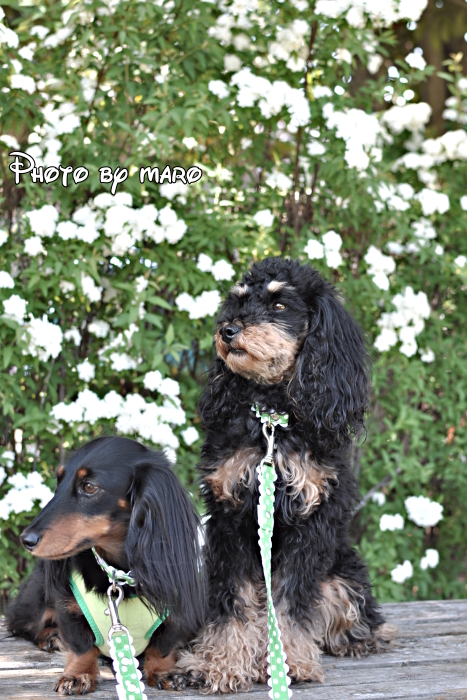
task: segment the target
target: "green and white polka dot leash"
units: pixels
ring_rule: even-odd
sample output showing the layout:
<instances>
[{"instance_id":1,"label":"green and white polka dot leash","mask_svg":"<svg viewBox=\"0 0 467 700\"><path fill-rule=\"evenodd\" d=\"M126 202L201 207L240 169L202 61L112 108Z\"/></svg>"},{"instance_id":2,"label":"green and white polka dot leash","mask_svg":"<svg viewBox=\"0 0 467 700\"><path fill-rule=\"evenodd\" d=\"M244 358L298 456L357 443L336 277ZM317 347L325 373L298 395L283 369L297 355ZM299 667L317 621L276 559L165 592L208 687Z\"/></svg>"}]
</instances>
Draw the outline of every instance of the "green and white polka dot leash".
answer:
<instances>
[{"instance_id":1,"label":"green and white polka dot leash","mask_svg":"<svg viewBox=\"0 0 467 700\"><path fill-rule=\"evenodd\" d=\"M276 426L288 427L288 414L262 412L256 404L252 409L263 425L263 432L268 444L266 456L262 459L257 469L259 480L259 501L258 506L259 542L267 595L268 627L268 647L269 651L268 660L269 665L267 671L269 677L267 682L270 687L269 696L272 700L287 700L293 695L289 686L291 681L287 674L289 670L286 659L272 596L271 577L271 560L272 538L274 522L274 498L276 475L273 455L275 430Z\"/></svg>"},{"instance_id":2,"label":"green and white polka dot leash","mask_svg":"<svg viewBox=\"0 0 467 700\"><path fill-rule=\"evenodd\" d=\"M147 695L143 692L145 688L139 668L139 663L135 655L135 649L132 645L133 639L127 627L121 624L118 615L118 607L123 599L123 590L118 583L134 586L136 582L130 572L126 573L108 565L97 553L93 547L93 552L100 566L108 576L111 583L107 590L108 604L105 614L110 615L111 625L108 635L109 648L117 681L116 690L119 700L147 700ZM116 600L112 597L116 595Z\"/></svg>"}]
</instances>

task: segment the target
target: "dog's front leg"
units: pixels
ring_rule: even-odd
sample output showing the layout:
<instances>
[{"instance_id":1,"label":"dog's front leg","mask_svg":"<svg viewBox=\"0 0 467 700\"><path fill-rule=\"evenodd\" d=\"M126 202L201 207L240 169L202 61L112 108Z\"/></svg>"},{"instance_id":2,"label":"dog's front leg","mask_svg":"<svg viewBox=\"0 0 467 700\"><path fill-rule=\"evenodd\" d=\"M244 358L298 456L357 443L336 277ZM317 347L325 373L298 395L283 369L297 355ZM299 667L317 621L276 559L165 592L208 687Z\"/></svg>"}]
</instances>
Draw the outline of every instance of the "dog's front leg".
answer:
<instances>
[{"instance_id":1,"label":"dog's front leg","mask_svg":"<svg viewBox=\"0 0 467 700\"><path fill-rule=\"evenodd\" d=\"M97 660L100 654L99 650L94 644L94 635L74 598L68 598L60 601L56 604L57 620L61 638L64 642L67 651L65 668L63 674L54 686L54 690L65 695L79 695L94 691L99 673Z\"/></svg>"}]
</instances>

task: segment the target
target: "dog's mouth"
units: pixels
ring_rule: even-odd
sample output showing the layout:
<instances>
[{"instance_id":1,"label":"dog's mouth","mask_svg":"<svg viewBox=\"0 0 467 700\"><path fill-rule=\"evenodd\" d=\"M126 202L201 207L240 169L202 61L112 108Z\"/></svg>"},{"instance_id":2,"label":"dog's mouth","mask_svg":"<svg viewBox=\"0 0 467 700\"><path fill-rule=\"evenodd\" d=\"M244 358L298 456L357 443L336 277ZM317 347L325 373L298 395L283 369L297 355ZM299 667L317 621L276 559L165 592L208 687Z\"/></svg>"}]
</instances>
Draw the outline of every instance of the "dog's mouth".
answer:
<instances>
[{"instance_id":1,"label":"dog's mouth","mask_svg":"<svg viewBox=\"0 0 467 700\"><path fill-rule=\"evenodd\" d=\"M249 353L244 349L236 347L230 346L227 350L228 354L231 354L239 356L246 355Z\"/></svg>"}]
</instances>

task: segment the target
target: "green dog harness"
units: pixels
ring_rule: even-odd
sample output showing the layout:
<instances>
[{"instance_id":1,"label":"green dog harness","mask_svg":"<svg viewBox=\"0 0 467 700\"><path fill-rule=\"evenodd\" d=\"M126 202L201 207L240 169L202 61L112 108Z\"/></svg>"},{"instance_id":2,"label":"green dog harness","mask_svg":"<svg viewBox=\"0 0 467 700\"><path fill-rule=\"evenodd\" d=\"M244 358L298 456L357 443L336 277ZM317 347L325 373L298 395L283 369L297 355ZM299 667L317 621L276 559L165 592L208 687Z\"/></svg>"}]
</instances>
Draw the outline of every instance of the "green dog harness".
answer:
<instances>
[{"instance_id":1,"label":"green dog harness","mask_svg":"<svg viewBox=\"0 0 467 700\"><path fill-rule=\"evenodd\" d=\"M103 655L110 657L110 650L108 642L108 635L112 624L110 616L105 614L107 603L107 596L97 594L96 592L87 590L82 576L77 571L73 571L70 576L70 587L95 636L95 644ZM133 640L136 655L141 654L146 648L152 635L163 621L156 613L146 607L140 598L136 597L126 598L119 604L118 613L121 624L130 629Z\"/></svg>"}]
</instances>

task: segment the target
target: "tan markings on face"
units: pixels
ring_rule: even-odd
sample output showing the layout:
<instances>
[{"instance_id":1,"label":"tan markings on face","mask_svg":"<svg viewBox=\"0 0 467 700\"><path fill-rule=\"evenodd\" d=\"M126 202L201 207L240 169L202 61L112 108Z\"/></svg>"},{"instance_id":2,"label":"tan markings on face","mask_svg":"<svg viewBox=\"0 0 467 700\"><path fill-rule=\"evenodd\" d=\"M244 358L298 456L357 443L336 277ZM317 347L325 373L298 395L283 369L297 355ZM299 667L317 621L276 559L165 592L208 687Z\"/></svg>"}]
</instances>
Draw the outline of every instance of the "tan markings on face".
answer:
<instances>
[{"instance_id":1,"label":"tan markings on face","mask_svg":"<svg viewBox=\"0 0 467 700\"><path fill-rule=\"evenodd\" d=\"M331 467L317 463L308 452L301 460L299 453L292 452L288 454L282 451L279 446L275 455L275 461L285 483L287 492L290 497L300 502L299 511L300 516L308 516L323 500L327 500L333 485L338 481L335 470Z\"/></svg>"},{"instance_id":2,"label":"tan markings on face","mask_svg":"<svg viewBox=\"0 0 467 700\"><path fill-rule=\"evenodd\" d=\"M74 514L57 518L45 532L37 547L32 551L33 555L44 558L61 559L69 556L93 545L105 543L110 544L118 537L117 526L111 522L107 516L98 516L92 517Z\"/></svg>"},{"instance_id":3,"label":"tan markings on face","mask_svg":"<svg viewBox=\"0 0 467 700\"><path fill-rule=\"evenodd\" d=\"M119 499L118 501L118 505L119 507L124 509L128 507L128 502L124 499Z\"/></svg>"},{"instance_id":4,"label":"tan markings on face","mask_svg":"<svg viewBox=\"0 0 467 700\"><path fill-rule=\"evenodd\" d=\"M288 288L292 288L291 286L286 283L288 282L274 280L269 283L267 288L268 292L272 294L281 290L281 289Z\"/></svg>"},{"instance_id":5,"label":"tan markings on face","mask_svg":"<svg viewBox=\"0 0 467 700\"><path fill-rule=\"evenodd\" d=\"M296 354L301 341L297 338L292 338L283 328L273 323L265 323L246 327L238 335L230 346L223 341L218 330L216 337L216 350L232 371L260 384L274 384L290 378L292 371Z\"/></svg>"},{"instance_id":6,"label":"tan markings on face","mask_svg":"<svg viewBox=\"0 0 467 700\"><path fill-rule=\"evenodd\" d=\"M100 652L97 647L93 647L90 651L82 655L78 655L69 650L66 655L66 663L64 673L55 687L56 692L66 695L71 694L84 694L95 691L96 685L96 680L99 674L97 659L98 659Z\"/></svg>"},{"instance_id":7,"label":"tan markings on face","mask_svg":"<svg viewBox=\"0 0 467 700\"><path fill-rule=\"evenodd\" d=\"M264 584L254 584L246 581L237 593L245 603L243 614L247 618L246 622L237 617L208 624L192 645L192 651L182 651L176 665L176 669L186 673L190 671L195 678L203 676L207 683L209 693L246 691L256 682L266 683L267 653L268 636L267 631L267 608Z\"/></svg>"},{"instance_id":8,"label":"tan markings on face","mask_svg":"<svg viewBox=\"0 0 467 700\"><path fill-rule=\"evenodd\" d=\"M84 468L80 468L77 472L77 476L80 478L82 478L88 475L88 469Z\"/></svg>"},{"instance_id":9,"label":"tan markings on face","mask_svg":"<svg viewBox=\"0 0 467 700\"><path fill-rule=\"evenodd\" d=\"M214 471L205 477L205 481L209 484L217 500L224 500L229 501L235 504L239 503L238 491L242 486L247 488L253 483L254 477L255 469L260 459L260 455L256 448L247 448L237 451L225 461L214 467Z\"/></svg>"},{"instance_id":10,"label":"tan markings on face","mask_svg":"<svg viewBox=\"0 0 467 700\"><path fill-rule=\"evenodd\" d=\"M64 470L64 466L60 466L57 471L57 477L60 478L63 474Z\"/></svg>"},{"instance_id":11,"label":"tan markings on face","mask_svg":"<svg viewBox=\"0 0 467 700\"><path fill-rule=\"evenodd\" d=\"M365 655L381 650L395 635L397 630L393 625L383 624L372 632L361 616L361 610L364 605L364 597L359 584L336 577L321 584L322 592L322 598L316 610L316 624L314 619L314 627L319 634L324 649L336 656L342 656L346 655L357 656Z\"/></svg>"},{"instance_id":12,"label":"tan markings on face","mask_svg":"<svg viewBox=\"0 0 467 700\"><path fill-rule=\"evenodd\" d=\"M167 656L163 657L160 651L152 647L148 647L145 652L144 669L144 674L148 685L152 686L156 685L158 678L157 679L158 674L162 674L169 673L175 670L176 656L176 651L172 650Z\"/></svg>"},{"instance_id":13,"label":"tan markings on face","mask_svg":"<svg viewBox=\"0 0 467 700\"><path fill-rule=\"evenodd\" d=\"M246 295L249 290L248 286L247 285L237 284L238 285L234 285L230 290L230 293L240 297Z\"/></svg>"}]
</instances>

